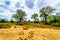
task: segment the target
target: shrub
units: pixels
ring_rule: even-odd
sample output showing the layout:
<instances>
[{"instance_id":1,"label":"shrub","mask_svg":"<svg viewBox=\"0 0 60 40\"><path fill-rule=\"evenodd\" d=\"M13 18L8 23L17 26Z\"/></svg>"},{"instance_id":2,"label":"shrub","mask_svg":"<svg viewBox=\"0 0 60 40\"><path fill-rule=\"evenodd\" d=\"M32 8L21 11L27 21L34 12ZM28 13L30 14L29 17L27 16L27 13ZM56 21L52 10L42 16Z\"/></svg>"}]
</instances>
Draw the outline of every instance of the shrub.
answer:
<instances>
[{"instance_id":1,"label":"shrub","mask_svg":"<svg viewBox=\"0 0 60 40\"><path fill-rule=\"evenodd\" d=\"M58 22L54 22L50 24L53 26L60 26L60 23Z\"/></svg>"}]
</instances>

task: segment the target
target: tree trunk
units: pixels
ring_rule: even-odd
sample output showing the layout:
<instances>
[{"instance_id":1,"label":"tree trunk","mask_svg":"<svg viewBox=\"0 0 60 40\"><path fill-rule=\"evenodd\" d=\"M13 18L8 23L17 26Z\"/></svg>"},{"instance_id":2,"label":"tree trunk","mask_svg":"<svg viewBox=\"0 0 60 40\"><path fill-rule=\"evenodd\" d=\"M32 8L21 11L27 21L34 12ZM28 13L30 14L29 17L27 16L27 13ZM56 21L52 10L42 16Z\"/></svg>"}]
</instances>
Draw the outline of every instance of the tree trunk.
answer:
<instances>
[{"instance_id":1,"label":"tree trunk","mask_svg":"<svg viewBox=\"0 0 60 40\"><path fill-rule=\"evenodd\" d=\"M47 24L47 16L45 16L45 24Z\"/></svg>"},{"instance_id":2,"label":"tree trunk","mask_svg":"<svg viewBox=\"0 0 60 40\"><path fill-rule=\"evenodd\" d=\"M45 16L45 21L47 21L47 16Z\"/></svg>"}]
</instances>

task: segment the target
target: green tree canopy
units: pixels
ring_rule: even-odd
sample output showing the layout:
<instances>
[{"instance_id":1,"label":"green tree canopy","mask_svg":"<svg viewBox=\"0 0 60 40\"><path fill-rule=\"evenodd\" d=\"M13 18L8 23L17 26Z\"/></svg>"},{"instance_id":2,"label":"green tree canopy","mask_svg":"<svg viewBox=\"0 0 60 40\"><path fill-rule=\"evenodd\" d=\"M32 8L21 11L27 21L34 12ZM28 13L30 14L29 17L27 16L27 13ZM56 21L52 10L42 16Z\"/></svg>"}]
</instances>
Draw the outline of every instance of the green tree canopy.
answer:
<instances>
[{"instance_id":1,"label":"green tree canopy","mask_svg":"<svg viewBox=\"0 0 60 40\"><path fill-rule=\"evenodd\" d=\"M47 16L47 22L52 22L56 20L56 15L51 15Z\"/></svg>"},{"instance_id":2,"label":"green tree canopy","mask_svg":"<svg viewBox=\"0 0 60 40\"><path fill-rule=\"evenodd\" d=\"M52 13L53 13L53 12L55 9L53 7L47 6L45 8L44 6L41 10L40 8L40 17L43 17L43 20L47 21L45 20L47 20L47 16Z\"/></svg>"},{"instance_id":3,"label":"green tree canopy","mask_svg":"<svg viewBox=\"0 0 60 40\"><path fill-rule=\"evenodd\" d=\"M24 21L26 14L23 10L18 9L16 12L17 13L13 15L12 18L13 18L18 22L22 23Z\"/></svg>"},{"instance_id":4,"label":"green tree canopy","mask_svg":"<svg viewBox=\"0 0 60 40\"><path fill-rule=\"evenodd\" d=\"M31 16L32 20L33 18L35 22L39 20L38 18L38 14L36 13L35 13Z\"/></svg>"},{"instance_id":5,"label":"green tree canopy","mask_svg":"<svg viewBox=\"0 0 60 40\"><path fill-rule=\"evenodd\" d=\"M56 13L56 20L60 22L60 12L58 13Z\"/></svg>"}]
</instances>

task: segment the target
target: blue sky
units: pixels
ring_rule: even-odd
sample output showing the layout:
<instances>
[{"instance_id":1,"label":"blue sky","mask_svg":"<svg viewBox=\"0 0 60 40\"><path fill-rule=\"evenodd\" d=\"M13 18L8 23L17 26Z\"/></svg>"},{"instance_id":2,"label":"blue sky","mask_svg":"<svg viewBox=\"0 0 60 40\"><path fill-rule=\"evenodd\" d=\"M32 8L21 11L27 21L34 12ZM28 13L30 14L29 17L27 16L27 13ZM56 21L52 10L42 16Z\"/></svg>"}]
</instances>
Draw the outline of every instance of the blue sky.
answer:
<instances>
[{"instance_id":1,"label":"blue sky","mask_svg":"<svg viewBox=\"0 0 60 40\"><path fill-rule=\"evenodd\" d=\"M60 0L0 0L0 17L3 18L11 19L11 16L16 13L17 8L18 9L21 9L25 11L27 15L27 19L31 19L30 18L33 13L38 13L39 15L39 9L46 6L51 6L55 8L56 8L56 12L60 12Z\"/></svg>"}]
</instances>

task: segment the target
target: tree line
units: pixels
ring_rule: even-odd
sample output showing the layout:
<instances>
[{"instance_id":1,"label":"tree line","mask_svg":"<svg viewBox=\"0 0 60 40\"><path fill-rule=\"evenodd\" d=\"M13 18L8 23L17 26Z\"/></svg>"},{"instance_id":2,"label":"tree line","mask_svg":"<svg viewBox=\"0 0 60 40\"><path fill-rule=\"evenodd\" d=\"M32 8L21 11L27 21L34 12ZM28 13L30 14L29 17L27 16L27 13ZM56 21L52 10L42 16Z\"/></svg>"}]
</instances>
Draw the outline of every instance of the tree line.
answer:
<instances>
[{"instance_id":1,"label":"tree line","mask_svg":"<svg viewBox=\"0 0 60 40\"><path fill-rule=\"evenodd\" d=\"M45 24L53 25L53 26L60 26L60 13L56 13L56 15L53 15L55 10L57 10L54 8L50 6L43 7L39 10L39 14L40 16L38 16L38 14L37 13L35 13L31 16L31 19L34 19L34 21L33 21L34 23L38 23L39 22L39 18L41 19L41 22L45 23ZM14 14L12 15L12 19L15 19L10 21L10 22L14 22L14 20L19 23L23 23L24 21L26 21L26 18L25 18L26 17L26 12L20 9L17 9L16 14ZM40 17L38 18L38 17ZM29 20L30 21L30 20Z\"/></svg>"},{"instance_id":2,"label":"tree line","mask_svg":"<svg viewBox=\"0 0 60 40\"><path fill-rule=\"evenodd\" d=\"M47 16L52 14L53 12L54 10L55 12L55 8L49 6L41 8L39 13L40 13L40 20L42 17L42 21L45 21L46 23L47 19ZM26 14L23 10L19 9L15 12L17 13L13 15L12 18L14 18L16 21L21 23L22 22L26 19L25 18ZM36 13L34 13L31 17L31 19L34 19L34 23L35 22L39 21L38 14Z\"/></svg>"}]
</instances>

